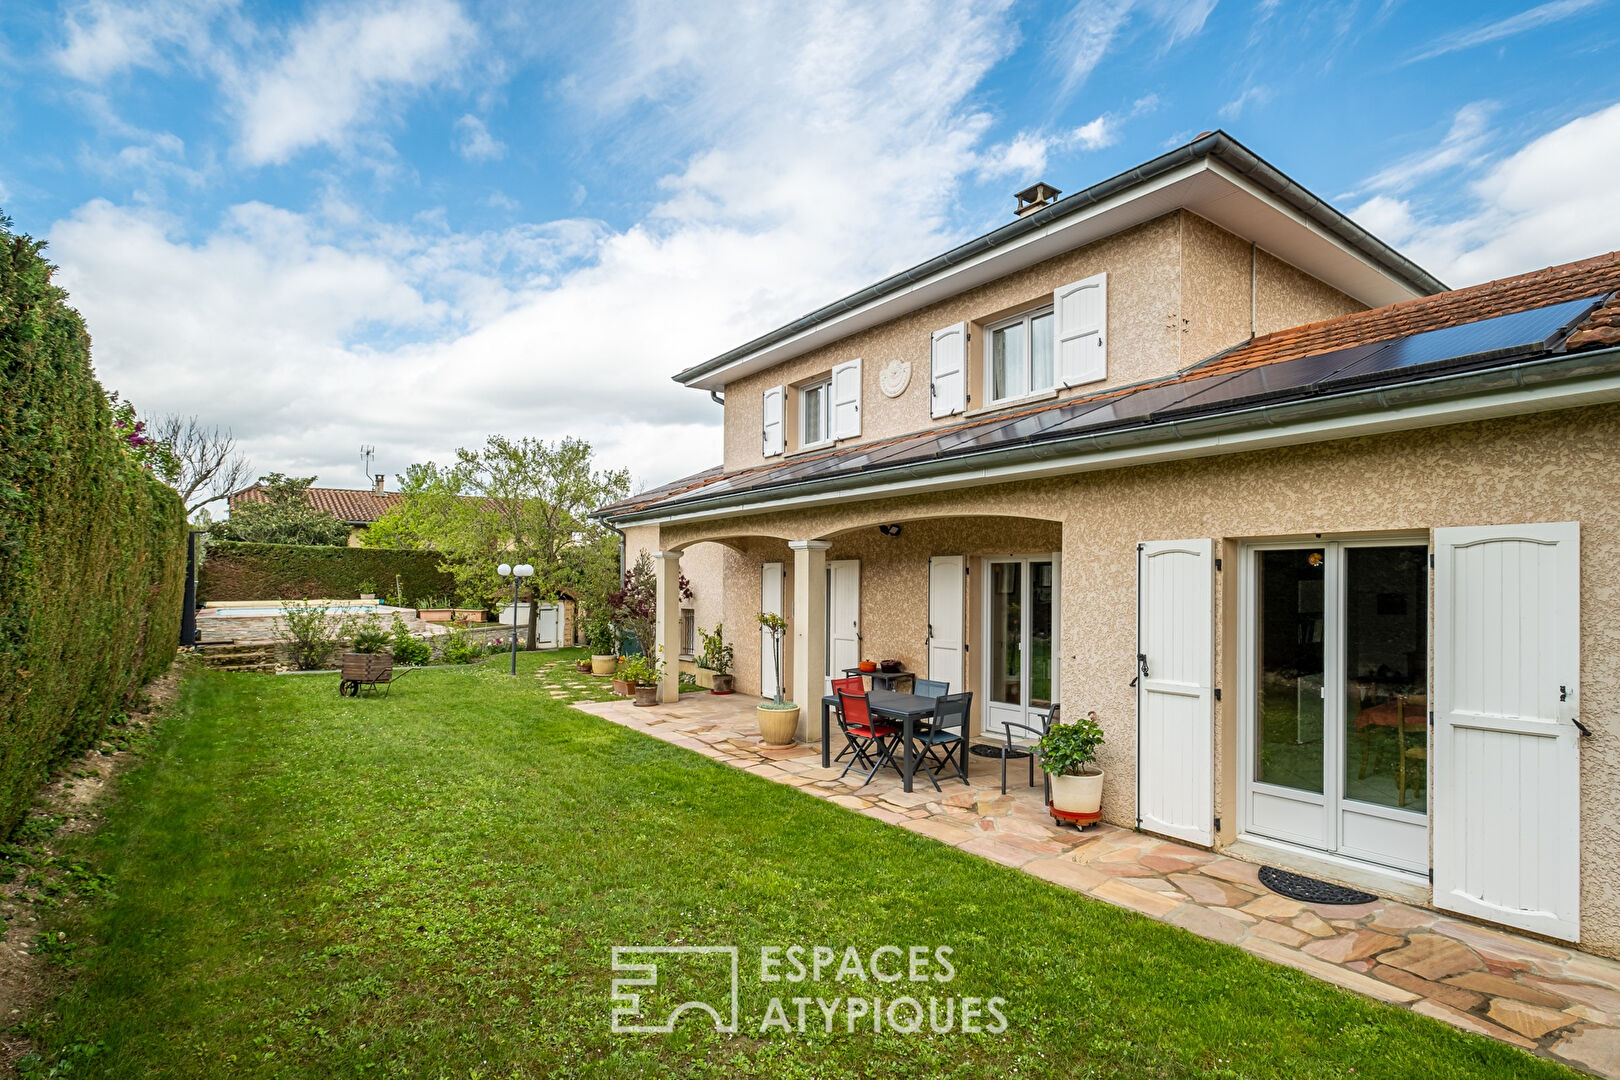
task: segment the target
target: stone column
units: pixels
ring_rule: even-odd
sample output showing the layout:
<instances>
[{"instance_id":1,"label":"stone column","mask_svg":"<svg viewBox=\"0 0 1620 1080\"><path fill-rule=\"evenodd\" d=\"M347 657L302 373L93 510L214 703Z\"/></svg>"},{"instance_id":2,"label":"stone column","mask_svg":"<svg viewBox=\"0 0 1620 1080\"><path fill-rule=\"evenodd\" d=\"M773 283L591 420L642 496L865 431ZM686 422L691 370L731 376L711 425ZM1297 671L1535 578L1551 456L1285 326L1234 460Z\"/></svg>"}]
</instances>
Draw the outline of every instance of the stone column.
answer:
<instances>
[{"instance_id":1,"label":"stone column","mask_svg":"<svg viewBox=\"0 0 1620 1080\"><path fill-rule=\"evenodd\" d=\"M830 541L814 539L788 542L794 558L793 595L790 632L793 663L790 699L800 706L798 737L805 742L818 742L820 738L820 700L824 696L826 624L826 552L831 546Z\"/></svg>"},{"instance_id":2,"label":"stone column","mask_svg":"<svg viewBox=\"0 0 1620 1080\"><path fill-rule=\"evenodd\" d=\"M656 583L656 635L658 656L665 664L659 686L658 699L660 703L673 703L679 701L679 658L681 636L680 551L653 551Z\"/></svg>"}]
</instances>

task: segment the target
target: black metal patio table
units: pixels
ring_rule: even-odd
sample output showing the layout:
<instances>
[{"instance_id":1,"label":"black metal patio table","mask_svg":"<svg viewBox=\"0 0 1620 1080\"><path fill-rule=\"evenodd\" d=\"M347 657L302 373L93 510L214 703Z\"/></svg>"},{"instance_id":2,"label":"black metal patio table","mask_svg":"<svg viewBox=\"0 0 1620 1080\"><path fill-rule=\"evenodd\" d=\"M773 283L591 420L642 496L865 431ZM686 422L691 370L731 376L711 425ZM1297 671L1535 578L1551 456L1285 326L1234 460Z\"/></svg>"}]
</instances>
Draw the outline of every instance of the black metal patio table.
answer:
<instances>
[{"instance_id":1,"label":"black metal patio table","mask_svg":"<svg viewBox=\"0 0 1620 1080\"><path fill-rule=\"evenodd\" d=\"M913 746L917 722L933 717L937 702L934 698L913 694L874 689L867 696L869 710L876 715L899 721L902 725L903 759L902 777L904 791L911 792L914 771L917 759ZM821 716L822 768L830 767L830 712L837 707L837 695L827 695L821 699Z\"/></svg>"}]
</instances>

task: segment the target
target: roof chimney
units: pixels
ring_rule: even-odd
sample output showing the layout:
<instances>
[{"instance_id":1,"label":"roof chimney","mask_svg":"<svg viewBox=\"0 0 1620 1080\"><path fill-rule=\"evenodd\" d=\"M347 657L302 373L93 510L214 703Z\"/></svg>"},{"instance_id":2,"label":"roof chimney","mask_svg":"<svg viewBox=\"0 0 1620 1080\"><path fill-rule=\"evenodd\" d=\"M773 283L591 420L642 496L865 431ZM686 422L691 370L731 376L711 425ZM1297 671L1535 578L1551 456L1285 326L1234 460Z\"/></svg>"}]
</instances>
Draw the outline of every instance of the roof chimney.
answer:
<instances>
[{"instance_id":1,"label":"roof chimney","mask_svg":"<svg viewBox=\"0 0 1620 1080\"><path fill-rule=\"evenodd\" d=\"M385 494L384 485L385 487L385 474L375 474L374 481L373 494L380 496Z\"/></svg>"},{"instance_id":2,"label":"roof chimney","mask_svg":"<svg viewBox=\"0 0 1620 1080\"><path fill-rule=\"evenodd\" d=\"M1043 182L1037 183L1016 193L1017 207L1015 213L1017 217L1022 218L1048 206L1061 194L1059 190Z\"/></svg>"}]
</instances>

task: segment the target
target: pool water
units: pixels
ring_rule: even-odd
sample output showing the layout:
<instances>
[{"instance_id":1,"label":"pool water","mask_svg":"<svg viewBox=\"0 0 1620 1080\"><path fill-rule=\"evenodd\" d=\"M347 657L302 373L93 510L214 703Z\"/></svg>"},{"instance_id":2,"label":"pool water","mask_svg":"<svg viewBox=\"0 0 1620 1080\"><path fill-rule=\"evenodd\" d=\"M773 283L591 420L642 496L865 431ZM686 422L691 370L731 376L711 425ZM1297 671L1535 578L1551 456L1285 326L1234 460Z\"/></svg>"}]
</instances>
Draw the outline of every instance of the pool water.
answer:
<instances>
[{"instance_id":1,"label":"pool water","mask_svg":"<svg viewBox=\"0 0 1620 1080\"><path fill-rule=\"evenodd\" d=\"M214 617L281 616L285 614L287 607L280 605L274 606L252 607L206 608L205 612ZM334 604L332 605L308 605L323 607L328 613L382 613L394 610L373 604Z\"/></svg>"}]
</instances>

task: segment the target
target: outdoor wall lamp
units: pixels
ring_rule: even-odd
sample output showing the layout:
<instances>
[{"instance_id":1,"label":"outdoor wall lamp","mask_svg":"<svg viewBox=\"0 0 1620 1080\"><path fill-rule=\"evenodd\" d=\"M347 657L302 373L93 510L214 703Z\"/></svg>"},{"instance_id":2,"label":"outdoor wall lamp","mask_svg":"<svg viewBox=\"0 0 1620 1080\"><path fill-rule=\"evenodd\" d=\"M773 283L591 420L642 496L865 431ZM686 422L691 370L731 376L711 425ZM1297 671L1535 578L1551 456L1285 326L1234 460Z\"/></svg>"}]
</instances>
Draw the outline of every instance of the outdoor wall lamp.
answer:
<instances>
[{"instance_id":1,"label":"outdoor wall lamp","mask_svg":"<svg viewBox=\"0 0 1620 1080\"><path fill-rule=\"evenodd\" d=\"M532 577L535 569L529 564L521 564L514 566L503 562L497 568L497 574L504 578L510 576L512 580L512 616L513 634L511 644L511 675L516 676L516 666L518 615L518 592L520 579Z\"/></svg>"}]
</instances>

